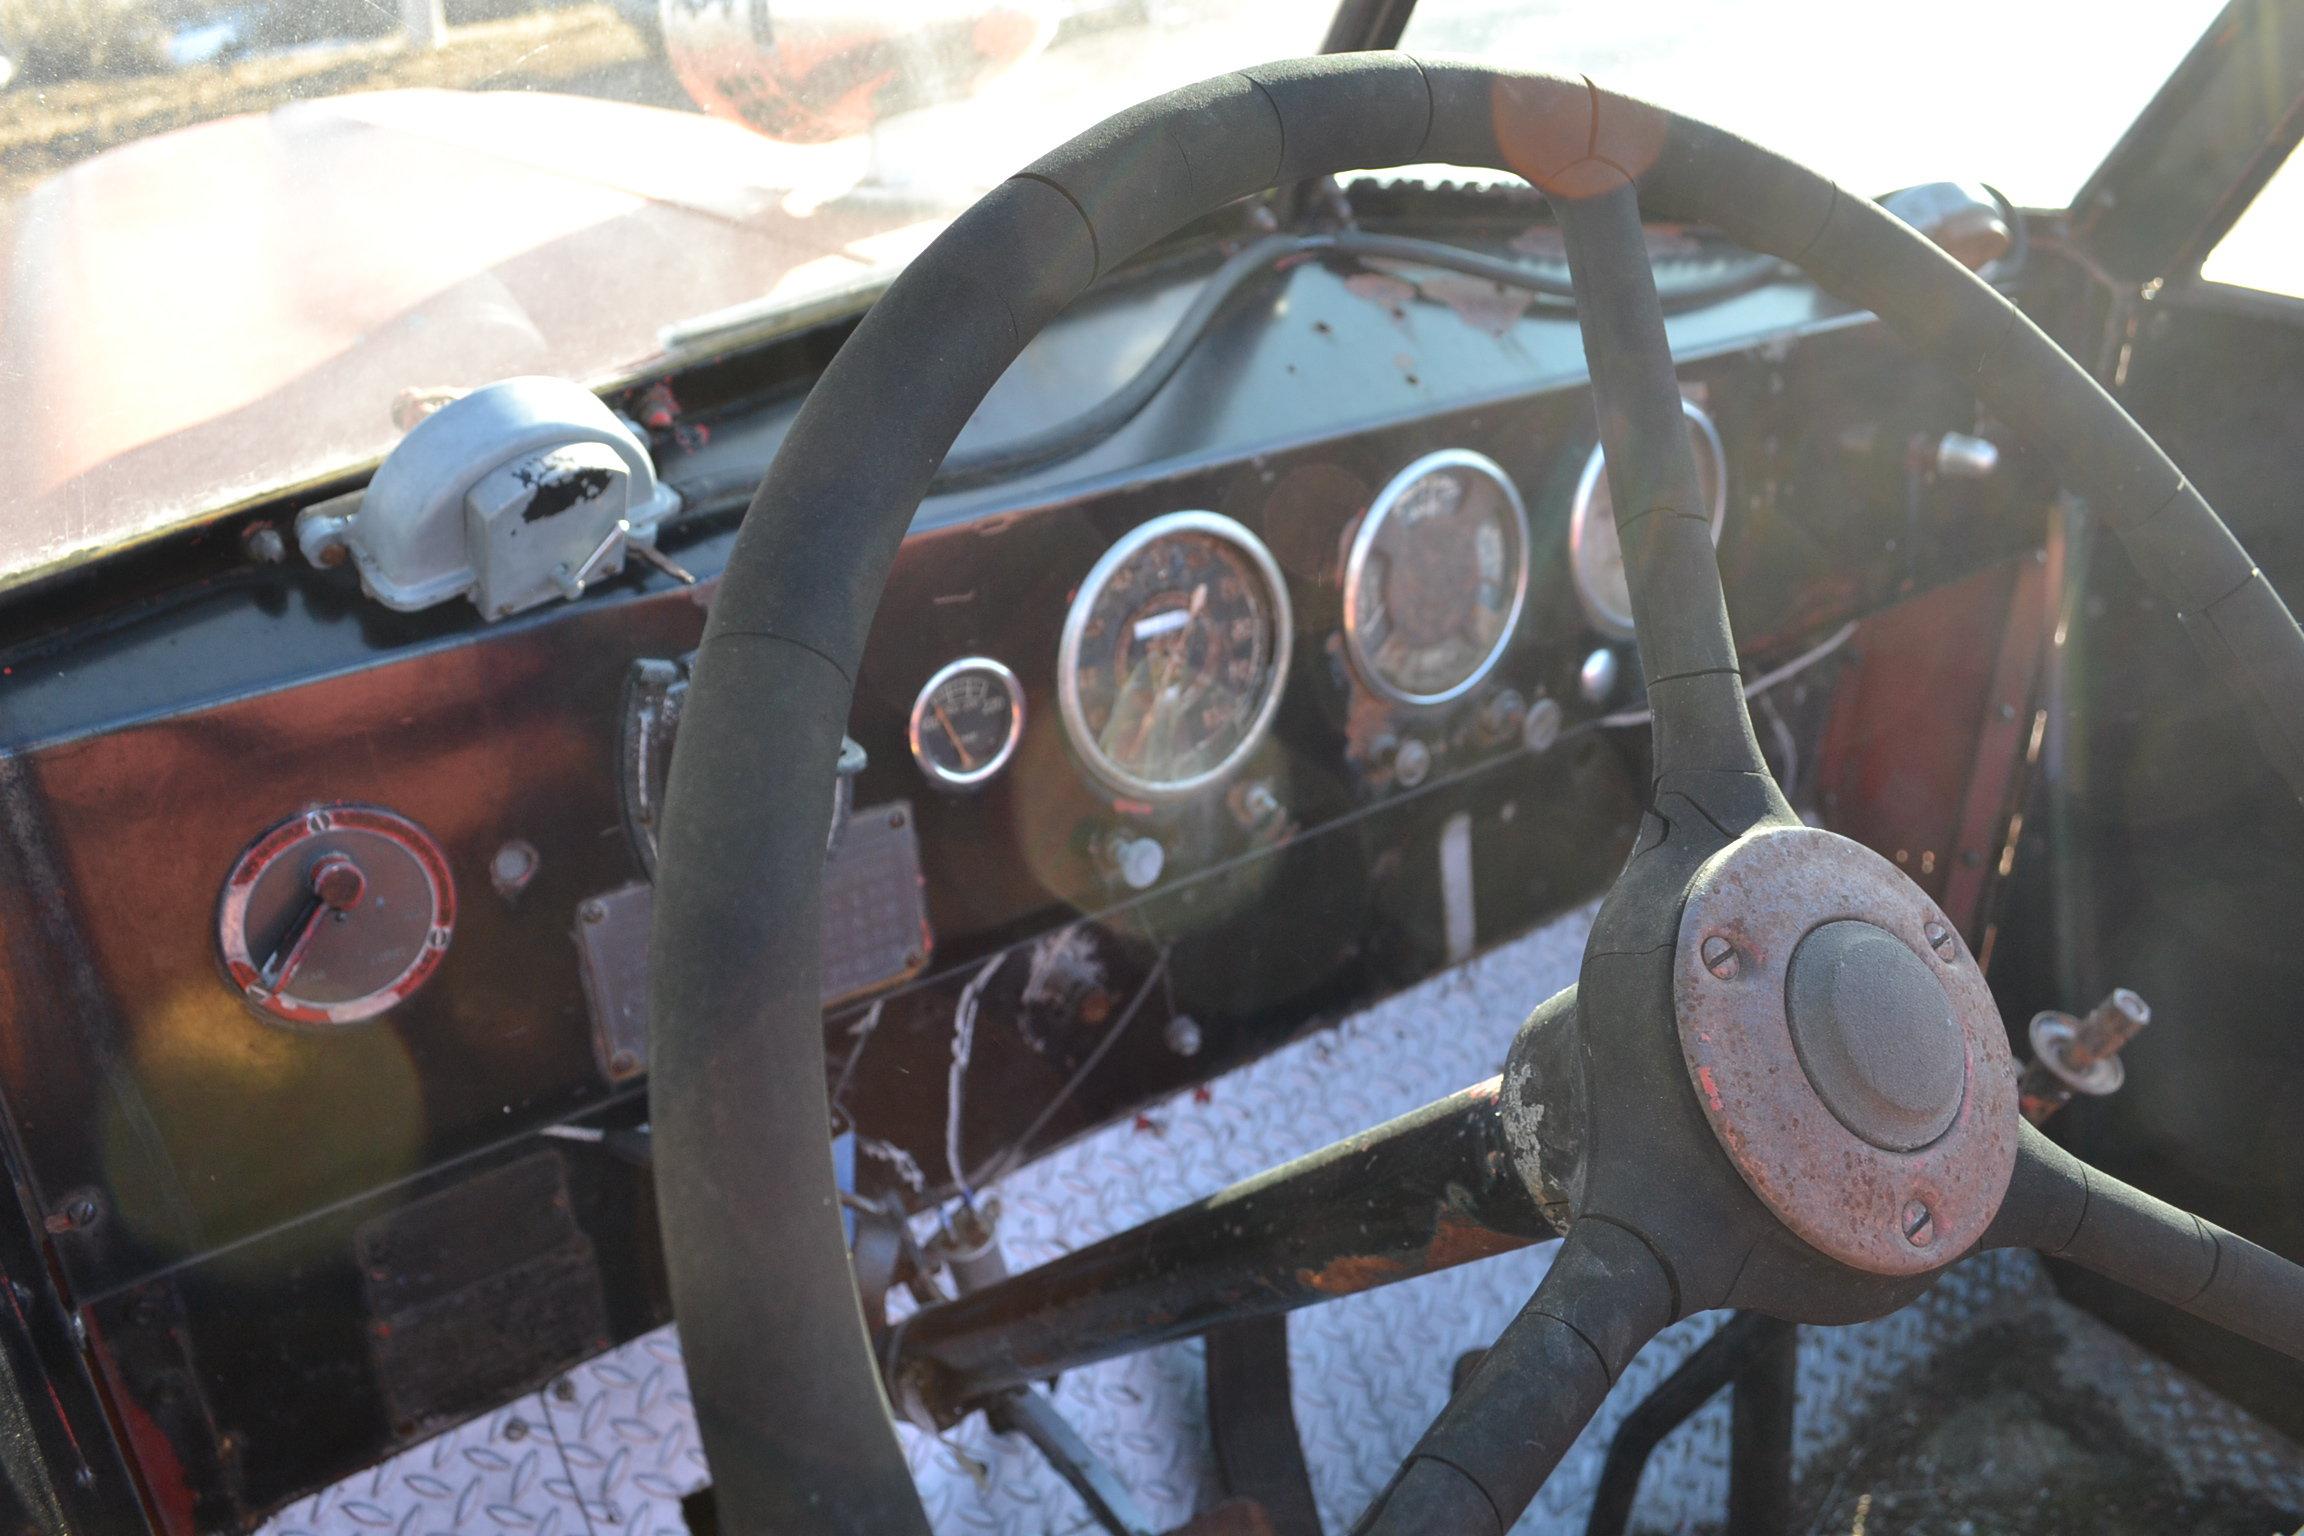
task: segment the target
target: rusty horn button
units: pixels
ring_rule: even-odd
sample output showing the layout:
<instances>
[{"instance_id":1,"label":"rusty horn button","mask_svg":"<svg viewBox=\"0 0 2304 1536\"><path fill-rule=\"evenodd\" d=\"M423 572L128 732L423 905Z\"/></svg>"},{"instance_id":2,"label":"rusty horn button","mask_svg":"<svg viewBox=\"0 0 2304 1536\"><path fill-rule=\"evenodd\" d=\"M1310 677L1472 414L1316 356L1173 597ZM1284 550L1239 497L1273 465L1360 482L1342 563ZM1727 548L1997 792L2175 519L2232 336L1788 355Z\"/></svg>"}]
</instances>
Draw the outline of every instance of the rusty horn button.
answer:
<instances>
[{"instance_id":1,"label":"rusty horn button","mask_svg":"<svg viewBox=\"0 0 2304 1536\"><path fill-rule=\"evenodd\" d=\"M1796 1054L1820 1100L1849 1131L1882 1150L1907 1153L1936 1141L1951 1127L1961 1108L1965 1079L1964 1035L1948 997L1927 962L1883 928L1857 919L1824 923L1802 939L1792 956L1786 985L1789 1023Z\"/></svg>"}]
</instances>

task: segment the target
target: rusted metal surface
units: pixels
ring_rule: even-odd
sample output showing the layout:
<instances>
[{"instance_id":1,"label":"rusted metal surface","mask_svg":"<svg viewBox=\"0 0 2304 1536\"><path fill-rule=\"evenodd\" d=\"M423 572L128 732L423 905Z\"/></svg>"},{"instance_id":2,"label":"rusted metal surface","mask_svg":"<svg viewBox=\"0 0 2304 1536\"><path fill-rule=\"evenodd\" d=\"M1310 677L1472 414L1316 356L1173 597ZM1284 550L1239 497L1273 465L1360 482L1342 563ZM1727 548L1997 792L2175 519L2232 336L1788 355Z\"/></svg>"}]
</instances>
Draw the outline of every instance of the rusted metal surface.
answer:
<instances>
[{"instance_id":1,"label":"rusted metal surface","mask_svg":"<svg viewBox=\"0 0 2304 1536\"><path fill-rule=\"evenodd\" d=\"M1546 1216L1565 1231L1574 1208L1581 1202L1586 1175L1588 1105L1575 989L1572 985L1537 1007L1518 1031L1506 1062L1499 1111L1505 1136L1530 1195L1545 1204Z\"/></svg>"},{"instance_id":2,"label":"rusted metal surface","mask_svg":"<svg viewBox=\"0 0 2304 1536\"><path fill-rule=\"evenodd\" d=\"M1687 1068L1715 1134L1748 1184L1789 1228L1821 1251L1852 1266L1883 1274L1918 1274L1952 1261L1981 1236L2005 1193L2016 1151L2015 1075L2000 1018L1979 968L1961 945L1948 962L1937 955L1926 934L1945 914L1883 858L1842 837L1815 829L1789 827L1747 837L1716 854L1699 874L1683 913L1675 971L1675 1005ZM1841 920L1865 921L1902 940L1932 971L1963 1034L1966 1076L1960 1108L1943 1136L1912 1152L1893 1152L1857 1136L1821 1102L1796 1050L1787 1013L1788 971L1796 945L1820 925ZM1724 980L1702 959L1707 938L1727 939L1739 962Z\"/></svg>"},{"instance_id":3,"label":"rusted metal surface","mask_svg":"<svg viewBox=\"0 0 2304 1536\"><path fill-rule=\"evenodd\" d=\"M1832 828L1880 851L1943 907L1949 922L1986 954L1981 922L2011 813L2018 802L2033 722L2031 698L2052 620L2050 566L2026 557L1987 569L1865 620L1850 649L1854 674L1834 702L1819 782ZM1999 635L1997 651L1976 643L1978 635Z\"/></svg>"},{"instance_id":4,"label":"rusted metal surface","mask_svg":"<svg viewBox=\"0 0 2304 1536\"><path fill-rule=\"evenodd\" d=\"M1971 767L1954 845L1962 852L1953 860L1940 897L1947 913L1988 962L1992 946L1986 936L1986 897L1994 876L2006 877L2001 855L2014 844L2011 821L2019 810L2035 732L2035 689L2057 628L2054 595L2061 589L2065 545L2059 519L2050 518L2051 540L2039 561L2018 563L1985 706L1971 746Z\"/></svg>"},{"instance_id":5,"label":"rusted metal surface","mask_svg":"<svg viewBox=\"0 0 2304 1536\"><path fill-rule=\"evenodd\" d=\"M992 1393L1098 1360L1200 1333L1221 1322L1281 1312L1510 1251L1558 1230L1544 1213L1565 1207L1565 1192L1532 1195L1506 1146L1499 1113L1500 1079L1493 1079L1034 1270L919 1314L898 1328L890 1341L899 1396L916 1396L938 1419Z\"/></svg>"}]
</instances>

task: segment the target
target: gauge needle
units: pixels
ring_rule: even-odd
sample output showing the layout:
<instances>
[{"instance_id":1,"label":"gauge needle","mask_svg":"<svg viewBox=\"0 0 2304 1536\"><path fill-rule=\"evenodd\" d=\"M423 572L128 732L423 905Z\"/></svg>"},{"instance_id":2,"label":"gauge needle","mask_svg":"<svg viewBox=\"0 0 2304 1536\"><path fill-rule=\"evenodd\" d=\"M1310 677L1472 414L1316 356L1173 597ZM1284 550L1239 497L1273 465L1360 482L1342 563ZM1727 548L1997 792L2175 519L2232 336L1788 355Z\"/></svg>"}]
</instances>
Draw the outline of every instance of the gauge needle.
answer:
<instances>
[{"instance_id":1,"label":"gauge needle","mask_svg":"<svg viewBox=\"0 0 2304 1536\"><path fill-rule=\"evenodd\" d=\"M342 915L358 905L366 891L366 877L352 859L340 853L328 853L316 861L307 875L304 899L261 973L265 985L277 990L287 987L320 930L321 919L332 913Z\"/></svg>"},{"instance_id":2,"label":"gauge needle","mask_svg":"<svg viewBox=\"0 0 2304 1536\"><path fill-rule=\"evenodd\" d=\"M950 720L944 708L940 703L931 701L931 706L937 720L944 730L961 759L964 771L973 771L976 766L975 760Z\"/></svg>"}]
</instances>

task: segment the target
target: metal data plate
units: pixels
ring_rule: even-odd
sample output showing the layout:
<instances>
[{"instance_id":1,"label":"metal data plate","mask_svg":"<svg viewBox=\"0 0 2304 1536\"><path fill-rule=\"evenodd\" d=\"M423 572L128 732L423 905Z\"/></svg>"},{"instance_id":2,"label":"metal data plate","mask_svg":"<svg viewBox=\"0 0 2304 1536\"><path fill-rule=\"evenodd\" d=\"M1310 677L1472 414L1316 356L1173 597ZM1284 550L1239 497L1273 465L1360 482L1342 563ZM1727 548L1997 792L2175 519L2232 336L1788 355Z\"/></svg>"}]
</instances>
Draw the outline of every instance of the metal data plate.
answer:
<instances>
[{"instance_id":1,"label":"metal data plate","mask_svg":"<svg viewBox=\"0 0 2304 1536\"><path fill-rule=\"evenodd\" d=\"M926 967L933 943L926 916L916 822L908 802L896 801L853 812L830 849L824 878L821 995L826 1008L909 979ZM594 1026L594 1046L602 1070L614 1082L639 1077L647 1068L648 950L653 888L642 880L589 899L579 905L576 935L581 972Z\"/></svg>"},{"instance_id":2,"label":"metal data plate","mask_svg":"<svg viewBox=\"0 0 2304 1536\"><path fill-rule=\"evenodd\" d=\"M820 991L827 1008L918 974L927 963L932 938L925 912L916 822L908 802L898 801L854 811L829 853L824 883Z\"/></svg>"}]
</instances>

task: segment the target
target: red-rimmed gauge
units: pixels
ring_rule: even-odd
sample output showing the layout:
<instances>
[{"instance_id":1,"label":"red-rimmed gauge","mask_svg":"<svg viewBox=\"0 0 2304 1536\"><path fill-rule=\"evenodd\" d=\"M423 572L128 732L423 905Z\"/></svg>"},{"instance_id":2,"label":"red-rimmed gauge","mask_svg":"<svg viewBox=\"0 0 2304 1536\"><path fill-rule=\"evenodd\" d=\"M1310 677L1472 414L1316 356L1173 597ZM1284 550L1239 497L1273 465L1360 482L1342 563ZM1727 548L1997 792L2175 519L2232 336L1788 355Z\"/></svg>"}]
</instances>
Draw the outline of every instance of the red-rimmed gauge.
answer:
<instances>
[{"instance_id":1,"label":"red-rimmed gauge","mask_svg":"<svg viewBox=\"0 0 2304 1536\"><path fill-rule=\"evenodd\" d=\"M311 809L272 828L243 854L226 879L218 909L218 948L227 979L255 1009L278 1021L307 1025L346 1025L378 1016L412 995L435 972L451 940L455 914L454 886L440 848L419 826L393 813L372 807L340 805Z\"/></svg>"}]
</instances>

